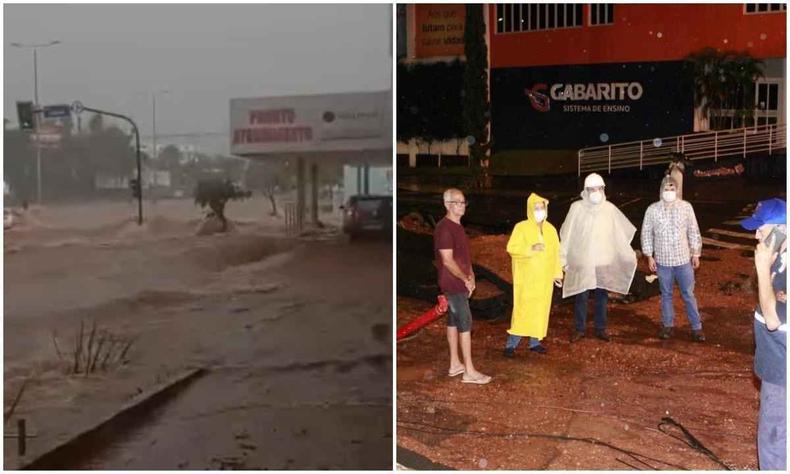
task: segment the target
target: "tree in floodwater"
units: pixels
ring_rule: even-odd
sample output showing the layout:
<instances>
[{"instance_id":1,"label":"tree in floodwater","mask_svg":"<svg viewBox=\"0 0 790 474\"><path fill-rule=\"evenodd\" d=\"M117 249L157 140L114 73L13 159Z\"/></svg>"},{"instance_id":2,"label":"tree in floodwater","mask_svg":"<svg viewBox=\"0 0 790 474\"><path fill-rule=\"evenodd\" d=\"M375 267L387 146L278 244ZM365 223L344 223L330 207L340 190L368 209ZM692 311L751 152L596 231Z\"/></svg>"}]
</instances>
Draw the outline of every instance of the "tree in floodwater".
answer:
<instances>
[{"instance_id":1,"label":"tree in floodwater","mask_svg":"<svg viewBox=\"0 0 790 474\"><path fill-rule=\"evenodd\" d=\"M244 190L231 180L227 179L214 178L198 181L195 191L195 203L202 208L209 207L211 210L207 217L215 216L221 220L223 233L227 230L227 221L225 217L225 207L228 201L245 199L251 197L251 192Z\"/></svg>"}]
</instances>

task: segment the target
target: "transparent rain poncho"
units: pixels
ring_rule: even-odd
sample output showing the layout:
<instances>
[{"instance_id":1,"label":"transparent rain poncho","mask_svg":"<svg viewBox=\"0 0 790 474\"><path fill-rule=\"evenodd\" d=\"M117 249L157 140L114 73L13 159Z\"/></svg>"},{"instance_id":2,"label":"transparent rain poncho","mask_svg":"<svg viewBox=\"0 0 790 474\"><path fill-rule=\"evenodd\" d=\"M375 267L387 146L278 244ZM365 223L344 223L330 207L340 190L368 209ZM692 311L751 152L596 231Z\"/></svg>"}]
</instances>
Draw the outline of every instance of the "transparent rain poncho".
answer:
<instances>
[{"instance_id":1,"label":"transparent rain poncho","mask_svg":"<svg viewBox=\"0 0 790 474\"><path fill-rule=\"evenodd\" d=\"M586 190L581 193L582 199L573 203L560 230L561 249L560 258L566 271L563 287L563 298L568 297L590 289L601 288L618 293L627 294L634 276L637 264L636 255L630 244L637 229L616 206L605 199L598 205L592 204Z\"/></svg>"}]
</instances>

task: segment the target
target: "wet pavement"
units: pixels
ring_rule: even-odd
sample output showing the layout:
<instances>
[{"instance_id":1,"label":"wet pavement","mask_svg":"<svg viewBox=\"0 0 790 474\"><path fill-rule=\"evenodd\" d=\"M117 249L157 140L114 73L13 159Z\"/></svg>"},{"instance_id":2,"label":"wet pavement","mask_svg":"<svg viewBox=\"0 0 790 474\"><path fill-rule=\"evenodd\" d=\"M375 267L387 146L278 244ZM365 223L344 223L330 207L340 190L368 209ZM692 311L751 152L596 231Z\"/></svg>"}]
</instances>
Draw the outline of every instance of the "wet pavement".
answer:
<instances>
[{"instance_id":1,"label":"wet pavement","mask_svg":"<svg viewBox=\"0 0 790 474\"><path fill-rule=\"evenodd\" d=\"M71 469L121 469L139 470L160 469L165 466L184 469L383 469L382 452L391 445L391 394L385 387L365 384L362 380L375 378L391 370L391 361L373 358L309 368L268 368L264 367L216 368L172 399L145 416L121 427L114 435L92 445L89 450L60 459L60 467Z\"/></svg>"}]
</instances>

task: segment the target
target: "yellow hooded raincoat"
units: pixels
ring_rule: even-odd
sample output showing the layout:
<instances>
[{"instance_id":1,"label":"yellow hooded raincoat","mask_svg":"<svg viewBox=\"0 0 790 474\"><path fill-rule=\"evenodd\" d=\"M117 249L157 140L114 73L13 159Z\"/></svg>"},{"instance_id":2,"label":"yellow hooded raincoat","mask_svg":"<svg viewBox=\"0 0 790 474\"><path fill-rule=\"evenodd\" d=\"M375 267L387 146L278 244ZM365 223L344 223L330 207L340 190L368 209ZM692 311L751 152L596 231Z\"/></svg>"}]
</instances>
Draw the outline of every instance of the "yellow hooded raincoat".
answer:
<instances>
[{"instance_id":1,"label":"yellow hooded raincoat","mask_svg":"<svg viewBox=\"0 0 790 474\"><path fill-rule=\"evenodd\" d=\"M507 252L511 255L514 289L511 327L507 332L512 335L527 336L541 339L546 336L548 325L554 279L561 279L563 274L560 262L560 244L558 234L554 226L545 219L542 226L542 233L534 217L534 205L543 201L548 215L548 200L532 192L527 201L527 219L516 224L507 245ZM545 247L543 251L533 251L532 246L537 243L543 243Z\"/></svg>"}]
</instances>

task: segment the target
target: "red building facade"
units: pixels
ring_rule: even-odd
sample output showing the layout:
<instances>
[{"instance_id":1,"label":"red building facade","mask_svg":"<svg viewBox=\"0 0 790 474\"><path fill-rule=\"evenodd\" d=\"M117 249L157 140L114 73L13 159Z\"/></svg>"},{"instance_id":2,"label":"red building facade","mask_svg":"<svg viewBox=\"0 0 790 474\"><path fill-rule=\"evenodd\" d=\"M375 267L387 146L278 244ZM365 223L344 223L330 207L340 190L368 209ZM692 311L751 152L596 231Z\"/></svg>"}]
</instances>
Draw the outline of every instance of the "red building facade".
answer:
<instances>
[{"instance_id":1,"label":"red building facade","mask_svg":"<svg viewBox=\"0 0 790 474\"><path fill-rule=\"evenodd\" d=\"M705 47L711 47L729 51L745 51L758 58L786 58L786 14L779 4L765 12L747 12L747 4L491 4L487 6L490 21L489 36L492 68L611 63L616 62L641 62L681 60L688 55ZM558 27L560 12L566 5L570 7L578 6L582 11L581 26ZM509 29L504 23L506 19L523 24L534 21L533 16L542 16L534 31L513 24ZM593 24L593 8L600 13ZM610 10L601 12L607 5Z\"/></svg>"},{"instance_id":2,"label":"red building facade","mask_svg":"<svg viewBox=\"0 0 790 474\"><path fill-rule=\"evenodd\" d=\"M686 134L721 126L721 120L730 120L731 127L785 123L786 4L483 4L487 27L492 153L507 152L508 157L518 157L520 150L575 150L590 146ZM763 62L764 77L757 79L754 89L755 107L751 117L737 119L735 110L722 110L714 125L696 104L693 71L686 57L707 48L725 52L747 53ZM463 59L463 49L458 39L463 33L464 5L423 4L404 7L403 46L398 58L410 62L430 62Z\"/></svg>"},{"instance_id":3,"label":"red building facade","mask_svg":"<svg viewBox=\"0 0 790 474\"><path fill-rule=\"evenodd\" d=\"M679 135L709 129L709 118L695 104L693 71L686 57L707 48L727 52L744 52L763 61L765 76L757 80L754 89L755 109L751 118L739 118L735 110L723 110L716 126L728 120L733 127L784 122L785 106L786 6L782 4L490 4L485 6L488 23L493 152L550 149L571 149L657 137Z\"/></svg>"}]
</instances>

